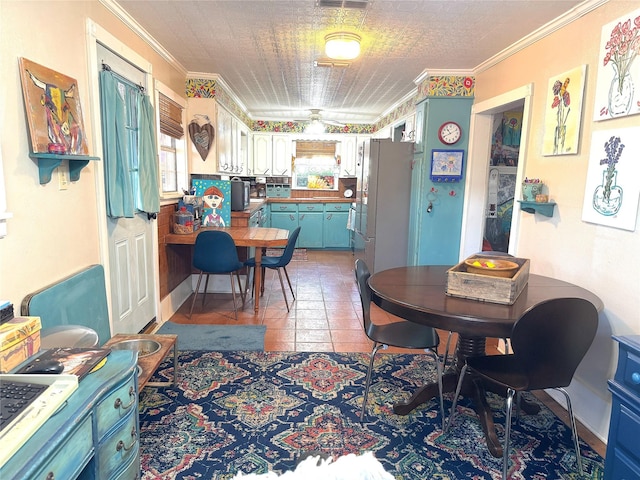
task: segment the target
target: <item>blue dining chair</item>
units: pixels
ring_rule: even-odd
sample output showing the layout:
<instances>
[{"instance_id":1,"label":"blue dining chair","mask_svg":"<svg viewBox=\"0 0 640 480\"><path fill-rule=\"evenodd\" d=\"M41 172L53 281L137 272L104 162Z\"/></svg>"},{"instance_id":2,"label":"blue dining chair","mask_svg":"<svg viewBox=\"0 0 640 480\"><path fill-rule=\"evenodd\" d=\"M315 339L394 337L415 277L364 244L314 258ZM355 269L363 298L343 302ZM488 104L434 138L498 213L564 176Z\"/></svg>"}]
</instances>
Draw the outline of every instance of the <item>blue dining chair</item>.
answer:
<instances>
[{"instance_id":1,"label":"blue dining chair","mask_svg":"<svg viewBox=\"0 0 640 480\"><path fill-rule=\"evenodd\" d=\"M264 283L266 268L277 270L287 310L290 311L290 309L281 272L284 271L293 298L292 302L295 301L295 295L286 267L290 263L295 249L295 245L301 229L301 227L297 227L290 235L286 246L281 256L262 256L261 261L262 278L261 293L264 289ZM256 265L255 256L244 262L244 265L254 270ZM255 270L253 279L254 285L252 292L255 290ZM248 287L248 280L246 285Z\"/></svg>"},{"instance_id":2,"label":"blue dining chair","mask_svg":"<svg viewBox=\"0 0 640 480\"><path fill-rule=\"evenodd\" d=\"M245 265L239 260L235 243L232 238L228 233L221 230L210 230L206 231L202 231L197 235L193 251L193 267L200 271L196 287L189 314L189 318L191 317L200 287L202 276L206 273L206 278L205 285L202 296L202 305L204 306L208 285L209 274L229 274L231 281L231 287L233 298L235 319L237 320L237 314L236 295L234 281L234 273L237 280L239 290L244 306L245 296L240 280L239 272Z\"/></svg>"},{"instance_id":3,"label":"blue dining chair","mask_svg":"<svg viewBox=\"0 0 640 480\"><path fill-rule=\"evenodd\" d=\"M437 331L433 328L406 320L385 324L375 324L371 318L371 308L372 290L368 283L370 272L365 262L361 259L357 259L355 263L355 274L363 312L363 324L365 333L369 339L373 341L373 348L370 354L370 358L365 385L363 402L359 420L363 423L365 414L375 356L380 348L386 349L389 345L409 349L424 349L434 357L436 365L440 408L443 430L445 423L442 378L444 366L440 361L437 351L439 343L439 337Z\"/></svg>"},{"instance_id":4,"label":"blue dining chair","mask_svg":"<svg viewBox=\"0 0 640 480\"><path fill-rule=\"evenodd\" d=\"M598 311L589 301L578 298L557 298L540 303L525 313L513 326L511 336L512 355L488 355L468 357L460 373L451 411L445 430L448 431L455 415L458 397L467 372L471 373L479 379L505 388L507 393L502 476L503 480L508 479L508 468L513 397L525 391L548 389L556 389L564 395L571 426L578 470L582 475L582 464L576 425L568 392L563 388L569 385L578 366L587 352L595 337L598 325Z\"/></svg>"}]
</instances>

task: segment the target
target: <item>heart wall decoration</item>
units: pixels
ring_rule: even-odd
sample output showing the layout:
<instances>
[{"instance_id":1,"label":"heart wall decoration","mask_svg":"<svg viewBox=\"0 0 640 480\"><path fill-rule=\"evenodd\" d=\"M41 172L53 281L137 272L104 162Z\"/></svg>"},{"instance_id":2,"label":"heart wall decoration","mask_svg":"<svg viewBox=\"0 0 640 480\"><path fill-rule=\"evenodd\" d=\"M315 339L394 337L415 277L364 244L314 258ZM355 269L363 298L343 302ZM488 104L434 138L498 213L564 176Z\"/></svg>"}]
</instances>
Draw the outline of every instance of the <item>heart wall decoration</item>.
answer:
<instances>
[{"instance_id":1,"label":"heart wall decoration","mask_svg":"<svg viewBox=\"0 0 640 480\"><path fill-rule=\"evenodd\" d=\"M203 161L205 161L213 144L215 136L214 128L209 121L202 125L198 124L196 120L194 120L189 123L188 129L190 137L196 149L200 155Z\"/></svg>"}]
</instances>

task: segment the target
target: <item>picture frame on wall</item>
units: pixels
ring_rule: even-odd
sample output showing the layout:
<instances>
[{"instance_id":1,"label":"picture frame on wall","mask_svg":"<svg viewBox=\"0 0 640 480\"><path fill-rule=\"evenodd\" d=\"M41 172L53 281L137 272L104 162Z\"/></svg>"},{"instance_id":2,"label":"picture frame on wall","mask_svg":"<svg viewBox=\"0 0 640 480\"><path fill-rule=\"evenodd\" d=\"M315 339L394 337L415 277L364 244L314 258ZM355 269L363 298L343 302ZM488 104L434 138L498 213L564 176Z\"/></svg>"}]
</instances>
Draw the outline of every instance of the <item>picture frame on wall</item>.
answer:
<instances>
[{"instance_id":1,"label":"picture frame on wall","mask_svg":"<svg viewBox=\"0 0 640 480\"><path fill-rule=\"evenodd\" d=\"M430 179L434 182L458 182L462 179L464 160L464 150L455 150L433 149L432 152Z\"/></svg>"},{"instance_id":2,"label":"picture frame on wall","mask_svg":"<svg viewBox=\"0 0 640 480\"><path fill-rule=\"evenodd\" d=\"M214 227L229 227L231 223L231 183L229 180L209 179L205 178L199 179L192 178L192 189L197 197L201 197L203 202L202 223L203 227L209 226Z\"/></svg>"},{"instance_id":3,"label":"picture frame on wall","mask_svg":"<svg viewBox=\"0 0 640 480\"><path fill-rule=\"evenodd\" d=\"M582 108L587 65L583 65L554 76L549 79L545 109L545 125L543 141L543 156L578 154Z\"/></svg>"},{"instance_id":4,"label":"picture frame on wall","mask_svg":"<svg viewBox=\"0 0 640 480\"><path fill-rule=\"evenodd\" d=\"M640 175L640 165L637 161L637 153L640 149L640 127L633 127L592 132L591 144L583 204L582 221L631 231L635 231L640 195L640 184L637 180Z\"/></svg>"},{"instance_id":5,"label":"picture frame on wall","mask_svg":"<svg viewBox=\"0 0 640 480\"><path fill-rule=\"evenodd\" d=\"M593 121L599 121L631 115L640 114L640 61L637 54L637 46L640 41L640 29L636 28L640 21L640 8L603 26L600 41Z\"/></svg>"},{"instance_id":6,"label":"picture frame on wall","mask_svg":"<svg viewBox=\"0 0 640 480\"><path fill-rule=\"evenodd\" d=\"M49 153L75 155L88 155L88 148L83 121L78 84L75 79L38 64L25 58L19 58L19 66L32 150L33 153Z\"/></svg>"}]
</instances>

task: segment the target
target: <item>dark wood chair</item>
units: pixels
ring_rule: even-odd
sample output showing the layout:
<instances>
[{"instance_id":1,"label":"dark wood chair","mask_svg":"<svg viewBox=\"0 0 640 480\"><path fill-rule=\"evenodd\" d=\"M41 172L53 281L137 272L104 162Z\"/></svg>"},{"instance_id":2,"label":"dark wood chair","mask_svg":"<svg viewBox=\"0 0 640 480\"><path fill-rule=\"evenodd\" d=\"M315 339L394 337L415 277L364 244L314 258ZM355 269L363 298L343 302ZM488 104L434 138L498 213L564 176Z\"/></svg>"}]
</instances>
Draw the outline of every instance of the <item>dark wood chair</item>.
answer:
<instances>
[{"instance_id":1,"label":"dark wood chair","mask_svg":"<svg viewBox=\"0 0 640 480\"><path fill-rule=\"evenodd\" d=\"M436 364L440 406L443 429L445 419L444 412L442 378L443 366L437 354L437 348L439 344L439 336L434 328L407 321L396 322L389 324L375 324L371 319L370 309L372 293L368 283L370 272L365 262L358 258L355 263L355 274L363 310L363 325L365 333L369 339L373 341L373 348L370 355L370 360L367 372L363 403L359 421L363 422L365 414L375 355L381 347L386 349L389 345L408 349L423 349L430 353L435 359Z\"/></svg>"},{"instance_id":2,"label":"dark wood chair","mask_svg":"<svg viewBox=\"0 0 640 480\"><path fill-rule=\"evenodd\" d=\"M556 389L563 393L566 400L571 426L578 469L582 474L582 464L575 420L569 395L565 389L570 383L577 368L593 341L598 325L598 314L596 308L587 300L576 298L558 298L541 303L524 314L514 325L511 336L512 354L469 357L461 370L452 408L445 431L449 429L455 414L458 398L465 375L469 371L480 377L477 379L487 381L506 388L507 393L506 404L505 439L503 450L503 479L507 480L513 398L516 393L544 389Z\"/></svg>"}]
</instances>

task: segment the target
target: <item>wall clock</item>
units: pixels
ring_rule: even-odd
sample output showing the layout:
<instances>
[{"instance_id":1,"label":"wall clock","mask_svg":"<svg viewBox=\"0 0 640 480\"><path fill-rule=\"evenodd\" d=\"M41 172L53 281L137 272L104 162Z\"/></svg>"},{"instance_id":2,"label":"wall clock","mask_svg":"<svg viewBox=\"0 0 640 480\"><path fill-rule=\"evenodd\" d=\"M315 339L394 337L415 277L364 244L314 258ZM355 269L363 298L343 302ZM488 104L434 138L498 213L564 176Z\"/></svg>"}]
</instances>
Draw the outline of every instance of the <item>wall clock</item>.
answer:
<instances>
[{"instance_id":1,"label":"wall clock","mask_svg":"<svg viewBox=\"0 0 640 480\"><path fill-rule=\"evenodd\" d=\"M452 145L458 142L461 138L462 130L460 126L455 122L451 121L447 121L440 126L438 130L438 137L441 142L448 145Z\"/></svg>"}]
</instances>

